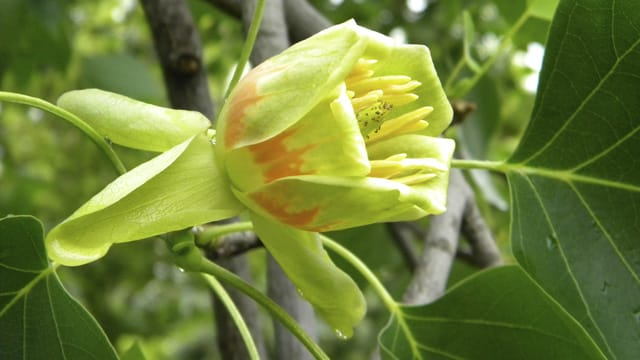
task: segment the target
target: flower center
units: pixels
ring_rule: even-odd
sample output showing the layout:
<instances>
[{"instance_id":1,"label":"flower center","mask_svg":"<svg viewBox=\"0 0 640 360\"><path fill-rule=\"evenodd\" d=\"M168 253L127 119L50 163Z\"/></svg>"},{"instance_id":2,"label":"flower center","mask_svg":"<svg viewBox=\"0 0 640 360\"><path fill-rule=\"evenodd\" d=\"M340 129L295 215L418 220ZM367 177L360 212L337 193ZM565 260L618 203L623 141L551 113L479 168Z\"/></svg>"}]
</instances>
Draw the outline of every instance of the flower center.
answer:
<instances>
[{"instance_id":1,"label":"flower center","mask_svg":"<svg viewBox=\"0 0 640 360\"><path fill-rule=\"evenodd\" d=\"M424 118L433 111L433 107L425 106L392 118L388 114L391 110L413 102L418 99L418 95L411 92L422 84L406 75L395 75L375 76L373 68L378 60L366 59L360 59L345 81L347 88L347 93L350 99L359 124L360 130L366 142L370 143L402 134L417 132L427 127L428 123Z\"/></svg>"},{"instance_id":2,"label":"flower center","mask_svg":"<svg viewBox=\"0 0 640 360\"><path fill-rule=\"evenodd\" d=\"M427 127L429 123L424 119L433 111L432 107L426 106L398 115L398 111L390 112L417 100L419 96L412 92L422 84L408 76L396 75L375 76L374 67L378 60L366 59L360 59L345 81L347 93L351 100L361 133L367 145L403 134L415 133ZM370 159L371 171L368 176L393 180L408 185L413 185L425 182L447 171L447 166L435 158L408 158L407 154L399 153L383 159Z\"/></svg>"}]
</instances>

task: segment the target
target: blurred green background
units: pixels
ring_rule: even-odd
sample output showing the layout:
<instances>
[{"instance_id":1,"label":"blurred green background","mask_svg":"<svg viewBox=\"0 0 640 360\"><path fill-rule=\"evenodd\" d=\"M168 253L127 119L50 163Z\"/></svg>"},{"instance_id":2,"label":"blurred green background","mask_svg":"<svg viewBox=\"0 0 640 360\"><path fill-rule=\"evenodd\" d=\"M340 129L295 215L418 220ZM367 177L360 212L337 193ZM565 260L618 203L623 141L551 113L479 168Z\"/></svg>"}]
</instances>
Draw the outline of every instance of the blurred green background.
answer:
<instances>
[{"instance_id":1,"label":"blurred green background","mask_svg":"<svg viewBox=\"0 0 640 360\"><path fill-rule=\"evenodd\" d=\"M360 24L405 42L429 45L440 77L454 99L478 108L460 124L451 128L447 134L458 139L458 151L467 158L502 160L513 151L530 115L549 19L528 17L503 47L495 62L477 84L468 91L459 91L471 72L466 65L456 78L449 78L466 51L471 63L481 64L494 54L526 10L527 1L393 0L313 0L313 4L335 24L354 17ZM96 86L159 105L167 105L162 78L142 9L135 0L0 0L0 90L18 92L54 102L64 91ZM210 295L203 284L184 274L167 262L164 244L150 240L115 246L107 257L97 263L60 271L66 285L96 317L118 350L126 349L134 339L142 339L146 353L153 359L218 359ZM40 218L49 230L118 175L92 142L69 124L39 110L0 102L0 216L11 214L31 214ZM204 1L189 1L201 34L213 101L219 105L242 45L243 34L239 22ZM382 224L333 234L367 263L388 287L397 299L401 298L410 274ZM370 311L352 339L346 342L338 340L329 329L322 328L322 346L337 359L359 359L373 349L376 336L389 317L375 296L366 289ZM473 177L479 203L509 262L507 184L502 177L480 173ZM250 256L259 287L264 287L264 252L256 249ZM151 155L116 148L129 169ZM454 283L476 269L457 262L450 283Z\"/></svg>"}]
</instances>

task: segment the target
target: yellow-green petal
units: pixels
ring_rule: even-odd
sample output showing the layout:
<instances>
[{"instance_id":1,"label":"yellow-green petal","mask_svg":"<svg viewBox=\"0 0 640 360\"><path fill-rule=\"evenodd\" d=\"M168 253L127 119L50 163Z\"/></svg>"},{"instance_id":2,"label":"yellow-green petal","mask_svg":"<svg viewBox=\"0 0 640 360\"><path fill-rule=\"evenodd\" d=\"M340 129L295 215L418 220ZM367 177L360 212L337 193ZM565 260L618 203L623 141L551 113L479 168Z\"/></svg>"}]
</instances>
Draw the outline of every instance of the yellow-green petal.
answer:
<instances>
[{"instance_id":1,"label":"yellow-green petal","mask_svg":"<svg viewBox=\"0 0 640 360\"><path fill-rule=\"evenodd\" d=\"M73 266L85 264L104 256L112 244L137 240L236 215L244 208L234 197L222 177L215 161L214 150L206 136L200 135L186 140L166 152L122 175L97 194L62 223L57 226L47 235L46 244L49 256L55 261L64 265Z\"/></svg>"},{"instance_id":2,"label":"yellow-green petal","mask_svg":"<svg viewBox=\"0 0 640 360\"><path fill-rule=\"evenodd\" d=\"M440 82L428 48L423 45L396 45L391 47L387 57L381 58L375 65L376 76L404 74L418 81L422 84L411 92L419 96L418 100L393 110L386 116L390 118L415 110L423 106L428 106L434 109L426 119L430 123L428 127L419 133L426 135L438 136L448 127L452 120L453 112L450 104Z\"/></svg>"},{"instance_id":3,"label":"yellow-green petal","mask_svg":"<svg viewBox=\"0 0 640 360\"><path fill-rule=\"evenodd\" d=\"M350 337L353 332L353 327L360 322L366 311L366 305L363 295L353 280L333 263L323 248L317 233L299 230L273 221L252 212L251 216L255 231L265 246L297 288L301 296L313 305L316 312L336 331L346 337Z\"/></svg>"},{"instance_id":4,"label":"yellow-green petal","mask_svg":"<svg viewBox=\"0 0 640 360\"><path fill-rule=\"evenodd\" d=\"M298 122L278 135L263 142L231 151L226 157L224 165L234 186L244 192L280 178L307 174L366 177L370 170L365 144L362 137L343 84L336 91L340 94L322 101Z\"/></svg>"},{"instance_id":5,"label":"yellow-green petal","mask_svg":"<svg viewBox=\"0 0 640 360\"><path fill-rule=\"evenodd\" d=\"M142 102L117 94L97 89L86 89L67 92L59 98L57 105L75 114L94 128L97 132L116 144L137 149L160 152L167 150L193 136L204 132L211 125L208 119L200 113L195 111L179 110L156 106Z\"/></svg>"},{"instance_id":6,"label":"yellow-green petal","mask_svg":"<svg viewBox=\"0 0 640 360\"><path fill-rule=\"evenodd\" d=\"M288 128L304 116L343 81L366 47L366 41L357 34L355 22L350 21L343 24L334 26L292 46L280 54L265 61L250 72L239 82L221 111L217 124L219 151L219 156L224 156L224 152L236 148L254 144L272 137Z\"/></svg>"},{"instance_id":7,"label":"yellow-green petal","mask_svg":"<svg viewBox=\"0 0 640 360\"><path fill-rule=\"evenodd\" d=\"M249 209L288 225L309 231L330 231L360 226L379 222L416 220L429 214L438 213L444 210L439 203L433 203L411 187L391 180L372 178L346 178L308 175L282 179L249 193L241 193L234 190L236 195Z\"/></svg>"}]
</instances>

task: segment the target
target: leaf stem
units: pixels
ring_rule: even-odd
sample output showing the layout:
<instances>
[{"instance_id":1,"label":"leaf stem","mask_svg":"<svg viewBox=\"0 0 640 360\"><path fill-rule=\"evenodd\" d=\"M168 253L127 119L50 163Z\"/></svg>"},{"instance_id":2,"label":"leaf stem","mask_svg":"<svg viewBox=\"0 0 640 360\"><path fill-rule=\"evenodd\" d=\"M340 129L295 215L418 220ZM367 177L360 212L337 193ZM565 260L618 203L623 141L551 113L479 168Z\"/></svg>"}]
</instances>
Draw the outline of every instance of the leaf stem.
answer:
<instances>
[{"instance_id":1,"label":"leaf stem","mask_svg":"<svg viewBox=\"0 0 640 360\"><path fill-rule=\"evenodd\" d=\"M116 170L120 175L125 173L126 169L117 155L104 138L99 134L89 125L78 117L70 112L51 103L44 100L26 95L16 93L0 91L0 101L15 103L26 105L41 109L57 116L67 121L85 133L106 155L114 166Z\"/></svg>"},{"instance_id":2,"label":"leaf stem","mask_svg":"<svg viewBox=\"0 0 640 360\"><path fill-rule=\"evenodd\" d=\"M254 12L251 24L248 31L246 41L241 51L240 58L230 83L225 94L225 98L226 100L240 79L253 48L256 40L263 14L265 4L265 0L258 0L256 8Z\"/></svg>"},{"instance_id":3,"label":"leaf stem","mask_svg":"<svg viewBox=\"0 0 640 360\"><path fill-rule=\"evenodd\" d=\"M260 358L258 351L248 328L238 309L228 293L216 278L208 274L203 273L202 276L219 298L226 308L237 327L242 338L247 348L250 359L255 360L259 360Z\"/></svg>"},{"instance_id":4,"label":"leaf stem","mask_svg":"<svg viewBox=\"0 0 640 360\"><path fill-rule=\"evenodd\" d=\"M504 162L494 161L475 160L459 159L451 159L451 166L456 168L467 169L482 169L500 172L506 173L507 169Z\"/></svg>"},{"instance_id":5,"label":"leaf stem","mask_svg":"<svg viewBox=\"0 0 640 360\"><path fill-rule=\"evenodd\" d=\"M330 359L319 346L309 336L293 318L271 299L257 290L237 275L210 261L206 260L200 262L199 267L187 269L191 271L196 271L211 275L227 283L248 296L261 305L286 327L291 333L299 339L302 343L316 359L326 360Z\"/></svg>"}]
</instances>

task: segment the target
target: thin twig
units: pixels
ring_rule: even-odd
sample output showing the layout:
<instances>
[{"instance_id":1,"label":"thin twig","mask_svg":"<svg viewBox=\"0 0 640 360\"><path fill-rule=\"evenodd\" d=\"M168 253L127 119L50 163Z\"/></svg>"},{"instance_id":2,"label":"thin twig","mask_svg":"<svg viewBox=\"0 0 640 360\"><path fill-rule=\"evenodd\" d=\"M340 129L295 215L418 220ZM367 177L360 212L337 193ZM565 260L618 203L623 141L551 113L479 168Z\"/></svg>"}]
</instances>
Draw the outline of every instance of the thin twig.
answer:
<instances>
[{"instance_id":1,"label":"thin twig","mask_svg":"<svg viewBox=\"0 0 640 360\"><path fill-rule=\"evenodd\" d=\"M387 223L387 228L396 246L402 255L409 270L413 272L417 266L418 260L415 247L413 246L413 242L416 237L415 232L411 227L411 223L401 222L396 223Z\"/></svg>"},{"instance_id":2,"label":"thin twig","mask_svg":"<svg viewBox=\"0 0 640 360\"><path fill-rule=\"evenodd\" d=\"M143 0L142 5L153 36L155 48L159 58L170 102L174 108L200 111L209 119L213 119L214 112L202 59L202 49L199 34L193 20L190 10L186 1L165 0Z\"/></svg>"}]
</instances>

